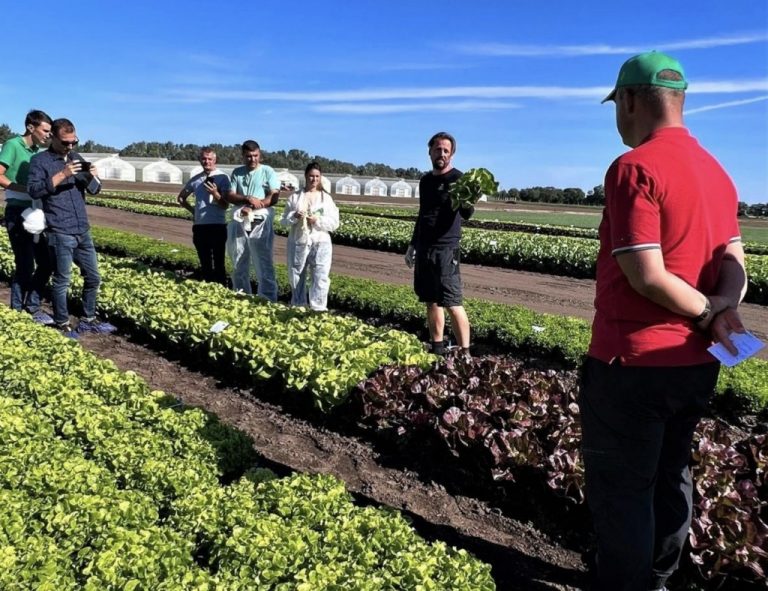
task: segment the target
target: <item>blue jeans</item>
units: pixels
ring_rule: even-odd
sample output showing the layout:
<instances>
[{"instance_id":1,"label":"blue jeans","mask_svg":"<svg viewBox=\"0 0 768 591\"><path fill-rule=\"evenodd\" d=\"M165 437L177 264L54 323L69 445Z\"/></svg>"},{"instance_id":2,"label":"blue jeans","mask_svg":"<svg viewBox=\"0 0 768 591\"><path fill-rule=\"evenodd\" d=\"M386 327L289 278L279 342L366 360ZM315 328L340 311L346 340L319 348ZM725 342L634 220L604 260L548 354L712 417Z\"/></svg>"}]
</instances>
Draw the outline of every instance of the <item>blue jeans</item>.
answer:
<instances>
[{"instance_id":1,"label":"blue jeans","mask_svg":"<svg viewBox=\"0 0 768 591\"><path fill-rule=\"evenodd\" d=\"M51 264L45 234L41 234L36 237L24 229L22 214L26 207L7 206L5 212L5 222L14 256L15 267L11 282L11 308L18 311L24 309L33 314L40 308L40 301L46 285L51 275Z\"/></svg>"},{"instance_id":2,"label":"blue jeans","mask_svg":"<svg viewBox=\"0 0 768 591\"><path fill-rule=\"evenodd\" d=\"M693 433L715 387L720 367L718 363L678 367L645 367L623 366L619 363L608 364L588 357L583 367L579 404L582 428L582 445L586 482L586 496L593 518L598 543L596 591L644 591L661 588L677 567L688 532L692 514L692 481L689 469Z\"/></svg>"},{"instance_id":3,"label":"blue jeans","mask_svg":"<svg viewBox=\"0 0 768 591\"><path fill-rule=\"evenodd\" d=\"M90 319L96 315L96 299L100 282L96 252L90 232L77 235L62 234L50 232L48 238L49 247L54 267L52 295L54 321L58 324L63 324L69 322L69 315L67 303L67 292L71 279L72 264L75 263L82 273L84 280L82 298L83 316Z\"/></svg>"}]
</instances>

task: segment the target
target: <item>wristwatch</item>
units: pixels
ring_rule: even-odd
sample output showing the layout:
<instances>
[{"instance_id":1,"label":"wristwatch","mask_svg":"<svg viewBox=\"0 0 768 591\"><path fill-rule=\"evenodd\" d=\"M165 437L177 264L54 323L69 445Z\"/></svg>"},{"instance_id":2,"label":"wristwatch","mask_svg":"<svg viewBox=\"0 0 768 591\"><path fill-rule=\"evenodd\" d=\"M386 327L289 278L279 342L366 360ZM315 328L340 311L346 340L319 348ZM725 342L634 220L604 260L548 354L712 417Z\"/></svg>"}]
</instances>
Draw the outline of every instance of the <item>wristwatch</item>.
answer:
<instances>
[{"instance_id":1,"label":"wristwatch","mask_svg":"<svg viewBox=\"0 0 768 591\"><path fill-rule=\"evenodd\" d=\"M697 325L702 323L710 317L712 311L711 307L711 303L708 297L705 297L705 306L703 310L697 317L693 318L692 322Z\"/></svg>"}]
</instances>

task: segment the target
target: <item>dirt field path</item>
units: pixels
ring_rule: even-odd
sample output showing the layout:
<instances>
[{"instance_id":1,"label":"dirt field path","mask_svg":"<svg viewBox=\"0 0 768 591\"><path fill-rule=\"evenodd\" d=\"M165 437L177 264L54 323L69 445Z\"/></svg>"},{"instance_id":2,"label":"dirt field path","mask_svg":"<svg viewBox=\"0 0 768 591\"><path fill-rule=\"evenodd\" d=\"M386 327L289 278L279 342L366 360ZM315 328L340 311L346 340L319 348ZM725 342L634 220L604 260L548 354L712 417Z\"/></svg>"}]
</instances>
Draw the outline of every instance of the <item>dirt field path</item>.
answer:
<instances>
[{"instance_id":1,"label":"dirt field path","mask_svg":"<svg viewBox=\"0 0 768 591\"><path fill-rule=\"evenodd\" d=\"M381 449L367 438L335 431L256 398L250 393L230 387L209 376L192 370L120 335L89 335L80 339L81 345L100 357L113 360L123 371L132 370L146 380L153 389L159 389L189 405L203 408L214 413L224 422L244 432L253 439L254 448L268 466L282 474L293 471L331 474L344 481L348 489L363 501L393 507L411 516L420 533L430 539L441 539L452 545L465 548L493 567L493 574L499 591L575 591L584 587L585 570L578 552L566 548L528 523L511 518L489 503L467 496L450 492L441 484L420 474L418 470L404 464L403 458Z\"/></svg>"},{"instance_id":2,"label":"dirt field path","mask_svg":"<svg viewBox=\"0 0 768 591\"><path fill-rule=\"evenodd\" d=\"M462 264L462 271L465 296L509 304L521 305L539 312L571 316L591 320L594 312L593 303L595 288L594 281L474 265ZM332 273L365 278L401 285L412 285L412 275L405 266L401 255L334 244ZM88 210L92 224L136 233L192 247L191 224L185 220L144 215L98 207L89 206ZM741 309L746 326L763 341L768 341L768 307L744 303ZM276 235L275 246L275 260L282 263L285 259L285 238ZM758 356L768 360L768 347Z\"/></svg>"},{"instance_id":3,"label":"dirt field path","mask_svg":"<svg viewBox=\"0 0 768 591\"><path fill-rule=\"evenodd\" d=\"M189 367L180 360L135 341L122 332L110 335L82 335L78 340L81 346L100 358L112 360L122 371L133 371L144 379L153 390L160 390L184 403L213 413L223 422L245 433L251 438L260 463L282 475L294 472L331 474L344 481L347 489L363 502L392 507L408 515L421 535L431 540L439 539L451 545L466 549L490 565L499 591L577 591L584 588L586 573L579 552L564 545L561 541L536 529L528 518L518 521L493 503L456 490L448 490L439 477L425 475L414 458L406 458L360 433L348 433L260 399L263 394L256 388L250 391L235 387ZM4 284L0 288L0 301L8 302L9 288Z\"/></svg>"}]
</instances>

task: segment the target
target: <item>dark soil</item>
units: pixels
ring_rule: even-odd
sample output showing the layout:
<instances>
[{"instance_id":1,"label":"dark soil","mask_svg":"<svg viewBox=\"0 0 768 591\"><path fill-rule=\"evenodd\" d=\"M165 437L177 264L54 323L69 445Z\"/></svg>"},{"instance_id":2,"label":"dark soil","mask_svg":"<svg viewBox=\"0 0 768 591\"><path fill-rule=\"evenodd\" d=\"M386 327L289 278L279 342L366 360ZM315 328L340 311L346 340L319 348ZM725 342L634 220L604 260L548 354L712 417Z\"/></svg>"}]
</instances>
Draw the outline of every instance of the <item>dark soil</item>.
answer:
<instances>
[{"instance_id":1,"label":"dark soil","mask_svg":"<svg viewBox=\"0 0 768 591\"><path fill-rule=\"evenodd\" d=\"M449 473L436 465L426 466L429 453L406 457L396 446L377 441L343 416L321 416L290 401L279 403L272 392L257 389L250 391L227 384L224 375L216 378L193 371L171 353L155 351L122 335L85 335L79 339L82 346L100 357L111 359L123 370L132 370L144 378L153 389L161 390L187 404L213 412L223 421L250 436L263 464L282 474L292 471L332 474L344 481L348 489L362 502L394 507L408 515L420 533L428 539L439 539L466 549L491 565L499 590L573 590L585 588L585 569L578 550L567 547L554 535L544 534L530 522L510 517L504 507L504 492L500 489L484 499L471 495L473 487L459 481L457 472ZM532 516L537 510L537 503L531 503Z\"/></svg>"}]
</instances>

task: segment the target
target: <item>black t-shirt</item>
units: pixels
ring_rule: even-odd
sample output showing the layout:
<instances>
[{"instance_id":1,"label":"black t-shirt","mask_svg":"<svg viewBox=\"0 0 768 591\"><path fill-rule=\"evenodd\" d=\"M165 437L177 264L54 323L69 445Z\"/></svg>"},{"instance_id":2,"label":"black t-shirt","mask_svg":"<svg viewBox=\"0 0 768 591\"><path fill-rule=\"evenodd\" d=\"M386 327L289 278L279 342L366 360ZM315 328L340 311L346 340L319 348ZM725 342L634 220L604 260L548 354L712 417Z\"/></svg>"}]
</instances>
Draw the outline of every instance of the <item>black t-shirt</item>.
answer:
<instances>
[{"instance_id":1,"label":"black t-shirt","mask_svg":"<svg viewBox=\"0 0 768 591\"><path fill-rule=\"evenodd\" d=\"M449 192L450 185L461 177L463 173L455 168L442 175L428 173L421 178L419 186L420 198L419 211L413 238L411 242L417 250L435 246L446 247L454 247L458 246L461 234L461 217L459 211L454 211L451 207Z\"/></svg>"}]
</instances>

